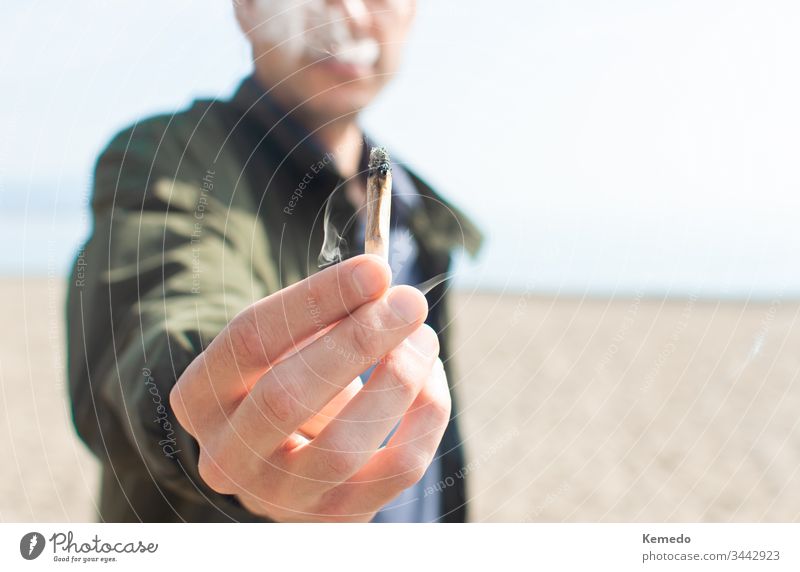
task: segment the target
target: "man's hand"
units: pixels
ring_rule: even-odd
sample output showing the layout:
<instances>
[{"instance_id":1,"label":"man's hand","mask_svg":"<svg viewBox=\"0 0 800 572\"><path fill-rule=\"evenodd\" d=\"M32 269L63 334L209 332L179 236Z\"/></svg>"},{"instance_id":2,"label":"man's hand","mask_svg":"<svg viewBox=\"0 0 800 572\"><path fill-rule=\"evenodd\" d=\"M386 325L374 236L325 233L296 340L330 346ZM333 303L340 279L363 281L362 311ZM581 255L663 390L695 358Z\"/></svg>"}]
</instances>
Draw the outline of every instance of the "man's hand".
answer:
<instances>
[{"instance_id":1,"label":"man's hand","mask_svg":"<svg viewBox=\"0 0 800 572\"><path fill-rule=\"evenodd\" d=\"M200 442L199 473L210 487L223 494L235 494L249 511L279 521L369 521L384 504L419 480L431 462L450 417L450 398L435 332L424 323L428 303L420 292L408 286L389 287L391 270L378 256L362 255L343 262L261 300L240 313L188 367L170 393L170 404L180 424ZM361 389L356 376L378 363L367 385ZM398 421L402 421L385 448L380 445Z\"/></svg>"}]
</instances>

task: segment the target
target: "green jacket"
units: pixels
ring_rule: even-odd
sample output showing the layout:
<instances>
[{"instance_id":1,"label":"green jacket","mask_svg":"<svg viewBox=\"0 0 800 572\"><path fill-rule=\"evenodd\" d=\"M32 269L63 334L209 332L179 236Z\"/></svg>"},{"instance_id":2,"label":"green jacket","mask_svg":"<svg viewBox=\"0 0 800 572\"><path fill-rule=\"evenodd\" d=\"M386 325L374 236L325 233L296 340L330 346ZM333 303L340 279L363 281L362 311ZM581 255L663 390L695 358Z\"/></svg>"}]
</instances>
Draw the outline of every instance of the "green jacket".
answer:
<instances>
[{"instance_id":1,"label":"green jacket","mask_svg":"<svg viewBox=\"0 0 800 572\"><path fill-rule=\"evenodd\" d=\"M342 181L332 164L289 114L274 107L248 77L231 100L199 100L180 113L149 118L117 134L101 154L96 166L92 201L93 231L76 258L68 288L68 373L74 423L81 438L102 462L100 518L106 521L261 521L242 507L233 496L221 495L207 487L197 473L198 445L176 422L168 404L169 391L185 368L242 308L315 272L322 239L321 215L324 201ZM452 249L462 246L474 254L482 240L475 226L411 172L422 202L410 215L408 224L419 245L419 262L427 278L448 271ZM453 418L440 445L443 467L445 521L463 521L466 517L462 446ZM430 324L439 332L443 357L452 383L453 375L449 363L447 288L443 285L429 292Z\"/></svg>"}]
</instances>

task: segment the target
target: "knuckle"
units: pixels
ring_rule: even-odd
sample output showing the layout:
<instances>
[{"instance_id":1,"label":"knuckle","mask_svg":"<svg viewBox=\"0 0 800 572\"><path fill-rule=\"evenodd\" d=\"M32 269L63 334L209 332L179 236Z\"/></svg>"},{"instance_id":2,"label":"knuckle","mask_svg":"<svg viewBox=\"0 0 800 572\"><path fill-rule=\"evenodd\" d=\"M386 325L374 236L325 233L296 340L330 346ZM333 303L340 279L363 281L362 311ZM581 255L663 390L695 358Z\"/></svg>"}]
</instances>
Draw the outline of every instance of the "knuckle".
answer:
<instances>
[{"instance_id":1,"label":"knuckle","mask_svg":"<svg viewBox=\"0 0 800 572\"><path fill-rule=\"evenodd\" d=\"M197 398L198 381L192 372L193 368L188 369L172 387L168 395L168 406L180 426L191 435L198 438L198 432L202 427L203 423L199 423L207 413L200 405L201 400Z\"/></svg>"},{"instance_id":2,"label":"knuckle","mask_svg":"<svg viewBox=\"0 0 800 572\"><path fill-rule=\"evenodd\" d=\"M357 470L357 460L355 454L341 451L327 451L323 456L323 465L325 469L326 476L326 480L337 482L341 482L347 479L353 473Z\"/></svg>"},{"instance_id":3,"label":"knuckle","mask_svg":"<svg viewBox=\"0 0 800 572\"><path fill-rule=\"evenodd\" d=\"M406 339L406 345L413 349L413 353L418 359L424 355L423 361L428 364L433 364L438 358L441 348L439 337L436 331L429 324L423 324Z\"/></svg>"},{"instance_id":4,"label":"knuckle","mask_svg":"<svg viewBox=\"0 0 800 572\"><path fill-rule=\"evenodd\" d=\"M351 343L354 351L359 358L366 359L371 361L377 358L376 354L380 351L380 337L374 327L368 323L354 321L351 331Z\"/></svg>"},{"instance_id":5,"label":"knuckle","mask_svg":"<svg viewBox=\"0 0 800 572\"><path fill-rule=\"evenodd\" d=\"M428 455L416 449L409 448L398 454L398 458L394 466L395 470L394 480L404 488L412 486L422 479L430 463Z\"/></svg>"},{"instance_id":6,"label":"knuckle","mask_svg":"<svg viewBox=\"0 0 800 572\"><path fill-rule=\"evenodd\" d=\"M402 368L390 367L388 371L389 373L389 379L390 389L397 400L411 404L418 394L422 384L419 376L415 376Z\"/></svg>"},{"instance_id":7,"label":"knuckle","mask_svg":"<svg viewBox=\"0 0 800 572\"><path fill-rule=\"evenodd\" d=\"M220 464L215 456L205 449L201 449L198 461L198 473L202 480L213 490L219 493L224 494L232 492L230 481L226 475L226 472Z\"/></svg>"},{"instance_id":8,"label":"knuckle","mask_svg":"<svg viewBox=\"0 0 800 572\"><path fill-rule=\"evenodd\" d=\"M261 411L265 413L267 419L279 426L291 425L298 417L299 407L295 398L283 385L272 378L266 378L262 383L257 393L259 397L257 405Z\"/></svg>"},{"instance_id":9,"label":"knuckle","mask_svg":"<svg viewBox=\"0 0 800 572\"><path fill-rule=\"evenodd\" d=\"M248 309L235 317L223 336L222 343L229 344L229 354L232 358L234 367L252 365L266 361L265 346L261 337L258 325L252 314L252 310Z\"/></svg>"},{"instance_id":10,"label":"knuckle","mask_svg":"<svg viewBox=\"0 0 800 572\"><path fill-rule=\"evenodd\" d=\"M176 384L170 391L168 399L170 408L179 424L189 432L188 413L186 400L180 380Z\"/></svg>"},{"instance_id":11,"label":"knuckle","mask_svg":"<svg viewBox=\"0 0 800 572\"><path fill-rule=\"evenodd\" d=\"M445 393L437 396L424 406L424 411L426 416L434 426L439 427L446 426L449 422L451 413L452 403L449 393Z\"/></svg>"}]
</instances>

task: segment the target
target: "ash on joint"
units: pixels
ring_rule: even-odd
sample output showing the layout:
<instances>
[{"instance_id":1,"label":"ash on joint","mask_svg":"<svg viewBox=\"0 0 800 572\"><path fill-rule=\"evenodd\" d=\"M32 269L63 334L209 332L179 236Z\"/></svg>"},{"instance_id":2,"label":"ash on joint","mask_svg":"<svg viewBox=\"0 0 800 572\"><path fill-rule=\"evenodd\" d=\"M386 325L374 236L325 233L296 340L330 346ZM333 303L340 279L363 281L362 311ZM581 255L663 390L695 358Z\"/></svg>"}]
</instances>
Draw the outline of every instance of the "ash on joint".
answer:
<instances>
[{"instance_id":1,"label":"ash on joint","mask_svg":"<svg viewBox=\"0 0 800 572\"><path fill-rule=\"evenodd\" d=\"M370 177L377 174L384 176L391 171L389 152L383 147L373 147L370 152L368 167Z\"/></svg>"}]
</instances>

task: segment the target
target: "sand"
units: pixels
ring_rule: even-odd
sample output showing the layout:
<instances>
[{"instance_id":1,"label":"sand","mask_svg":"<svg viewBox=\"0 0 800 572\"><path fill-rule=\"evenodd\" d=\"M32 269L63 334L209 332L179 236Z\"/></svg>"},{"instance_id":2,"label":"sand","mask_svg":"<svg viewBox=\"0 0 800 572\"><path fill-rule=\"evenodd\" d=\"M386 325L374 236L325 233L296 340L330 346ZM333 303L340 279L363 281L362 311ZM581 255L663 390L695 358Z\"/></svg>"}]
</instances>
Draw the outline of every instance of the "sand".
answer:
<instances>
[{"instance_id":1,"label":"sand","mask_svg":"<svg viewBox=\"0 0 800 572\"><path fill-rule=\"evenodd\" d=\"M797 521L800 517L800 383L800 328L796 327L800 303L781 299L766 302L641 299L586 299L546 296L533 293L460 293L453 299L456 388L461 410L462 431L469 457L463 472L468 479L472 521L714 521ZM92 521L98 477L96 463L72 430L63 372L63 291L61 278L0 278L0 307L6 332L0 350L0 403L6 419L0 438L0 521Z\"/></svg>"}]
</instances>

